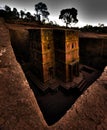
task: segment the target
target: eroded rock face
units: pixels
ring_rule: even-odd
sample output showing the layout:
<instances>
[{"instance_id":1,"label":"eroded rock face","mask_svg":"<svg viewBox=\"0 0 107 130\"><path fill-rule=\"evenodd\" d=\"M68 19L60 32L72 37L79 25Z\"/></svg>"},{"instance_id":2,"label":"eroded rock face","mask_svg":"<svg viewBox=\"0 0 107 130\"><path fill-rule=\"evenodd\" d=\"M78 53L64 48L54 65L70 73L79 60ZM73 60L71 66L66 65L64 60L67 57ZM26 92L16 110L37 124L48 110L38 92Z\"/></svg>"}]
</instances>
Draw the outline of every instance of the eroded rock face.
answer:
<instances>
[{"instance_id":1,"label":"eroded rock face","mask_svg":"<svg viewBox=\"0 0 107 130\"><path fill-rule=\"evenodd\" d=\"M41 112L39 108L33 93L29 86L29 85L21 68L17 61L16 62L15 56L12 49L10 41L9 30L7 29L3 20L0 20L0 130L37 130L35 129L42 130L46 125L45 120L44 120Z\"/></svg>"},{"instance_id":2,"label":"eroded rock face","mask_svg":"<svg viewBox=\"0 0 107 130\"><path fill-rule=\"evenodd\" d=\"M99 79L92 84L77 100L70 110L68 110L66 114L57 123L52 126L48 127L43 117L33 93L29 86L29 85L21 68L17 61L16 62L15 56L12 49L10 40L9 35L9 31L6 27L3 20L0 19L0 72L0 129L3 130L56 130L107 130L107 67L105 67L104 71Z\"/></svg>"}]
</instances>

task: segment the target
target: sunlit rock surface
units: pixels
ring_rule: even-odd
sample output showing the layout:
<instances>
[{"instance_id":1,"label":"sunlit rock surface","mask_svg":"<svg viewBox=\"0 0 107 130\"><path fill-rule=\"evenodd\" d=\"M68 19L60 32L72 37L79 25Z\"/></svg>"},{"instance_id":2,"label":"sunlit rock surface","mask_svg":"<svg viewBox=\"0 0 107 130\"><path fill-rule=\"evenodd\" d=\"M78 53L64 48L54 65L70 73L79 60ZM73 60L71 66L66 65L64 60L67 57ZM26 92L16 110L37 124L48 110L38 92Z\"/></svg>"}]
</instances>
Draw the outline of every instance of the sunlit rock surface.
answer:
<instances>
[{"instance_id":1,"label":"sunlit rock surface","mask_svg":"<svg viewBox=\"0 0 107 130\"><path fill-rule=\"evenodd\" d=\"M107 130L107 67L105 67L104 71L99 79L92 84L77 100L70 110L68 110L66 114L55 124L51 126L48 126L45 121L41 112L38 105L33 93L29 86L24 74L20 66L17 62L11 46L11 42L10 41L8 28L5 25L4 21L0 18L0 130Z\"/></svg>"}]
</instances>

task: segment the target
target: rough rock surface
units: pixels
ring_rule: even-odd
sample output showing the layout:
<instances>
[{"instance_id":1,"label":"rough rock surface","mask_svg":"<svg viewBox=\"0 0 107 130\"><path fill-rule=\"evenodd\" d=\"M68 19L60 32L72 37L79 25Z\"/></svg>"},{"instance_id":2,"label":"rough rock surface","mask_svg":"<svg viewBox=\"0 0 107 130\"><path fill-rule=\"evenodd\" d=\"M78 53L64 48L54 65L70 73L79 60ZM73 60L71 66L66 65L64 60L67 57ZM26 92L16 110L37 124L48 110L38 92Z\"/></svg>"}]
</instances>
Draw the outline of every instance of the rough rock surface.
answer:
<instances>
[{"instance_id":1,"label":"rough rock surface","mask_svg":"<svg viewBox=\"0 0 107 130\"><path fill-rule=\"evenodd\" d=\"M44 120L41 112L36 101L33 93L29 86L24 74L20 66L17 62L11 46L9 35L9 31L6 27L3 20L1 18L0 21L0 130L41 130L45 129L46 124Z\"/></svg>"},{"instance_id":2,"label":"rough rock surface","mask_svg":"<svg viewBox=\"0 0 107 130\"><path fill-rule=\"evenodd\" d=\"M9 36L9 32L5 25L4 21L0 18L0 130L107 130L107 67L105 67L104 71L99 79L92 84L77 100L70 110L68 110L66 114L55 124L51 126L48 126L45 121L41 112L38 105L33 93L28 84L22 70L20 66L17 62L14 55L11 45Z\"/></svg>"}]
</instances>

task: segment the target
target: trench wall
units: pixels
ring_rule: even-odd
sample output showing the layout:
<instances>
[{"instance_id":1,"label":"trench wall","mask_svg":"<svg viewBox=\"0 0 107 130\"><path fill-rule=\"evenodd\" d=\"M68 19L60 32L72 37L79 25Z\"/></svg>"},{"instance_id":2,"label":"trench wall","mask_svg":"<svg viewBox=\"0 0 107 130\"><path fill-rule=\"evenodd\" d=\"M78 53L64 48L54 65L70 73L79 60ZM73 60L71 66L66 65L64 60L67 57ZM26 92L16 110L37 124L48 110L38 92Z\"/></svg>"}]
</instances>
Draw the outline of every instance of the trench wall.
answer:
<instances>
[{"instance_id":1,"label":"trench wall","mask_svg":"<svg viewBox=\"0 0 107 130\"><path fill-rule=\"evenodd\" d=\"M79 41L79 48L80 48L79 50L80 54L79 52L80 58L80 63L88 65L97 69L99 69L103 70L104 68L107 64L107 57L106 59L107 55L107 39L103 39L102 37L102 39L98 38L80 38Z\"/></svg>"}]
</instances>

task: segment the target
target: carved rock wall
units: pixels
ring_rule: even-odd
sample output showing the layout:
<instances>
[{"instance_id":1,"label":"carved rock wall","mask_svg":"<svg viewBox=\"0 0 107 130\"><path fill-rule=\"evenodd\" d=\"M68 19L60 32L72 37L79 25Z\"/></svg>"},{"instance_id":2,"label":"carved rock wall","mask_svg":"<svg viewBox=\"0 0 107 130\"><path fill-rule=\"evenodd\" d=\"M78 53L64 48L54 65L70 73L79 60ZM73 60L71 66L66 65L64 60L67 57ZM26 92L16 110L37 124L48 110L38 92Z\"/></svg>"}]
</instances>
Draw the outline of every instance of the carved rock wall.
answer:
<instances>
[{"instance_id":1,"label":"carved rock wall","mask_svg":"<svg viewBox=\"0 0 107 130\"><path fill-rule=\"evenodd\" d=\"M4 22L1 18L0 21L0 130L34 130L39 129L37 130L42 130L44 129L46 125L45 121L39 108L36 100L32 91L29 86L29 85L21 68L21 67L16 60L15 57L14 53L12 49L10 40L9 31L6 27Z\"/></svg>"},{"instance_id":2,"label":"carved rock wall","mask_svg":"<svg viewBox=\"0 0 107 130\"><path fill-rule=\"evenodd\" d=\"M16 61L14 53L12 49L10 40L9 35L9 31L6 27L4 22L1 18L0 21L0 129L3 130L107 130L107 67L105 67L104 71L99 79L92 84L77 100L73 106L67 112L57 123L52 126L47 126L33 93L29 86L29 85L21 68L17 61Z\"/></svg>"}]
</instances>

